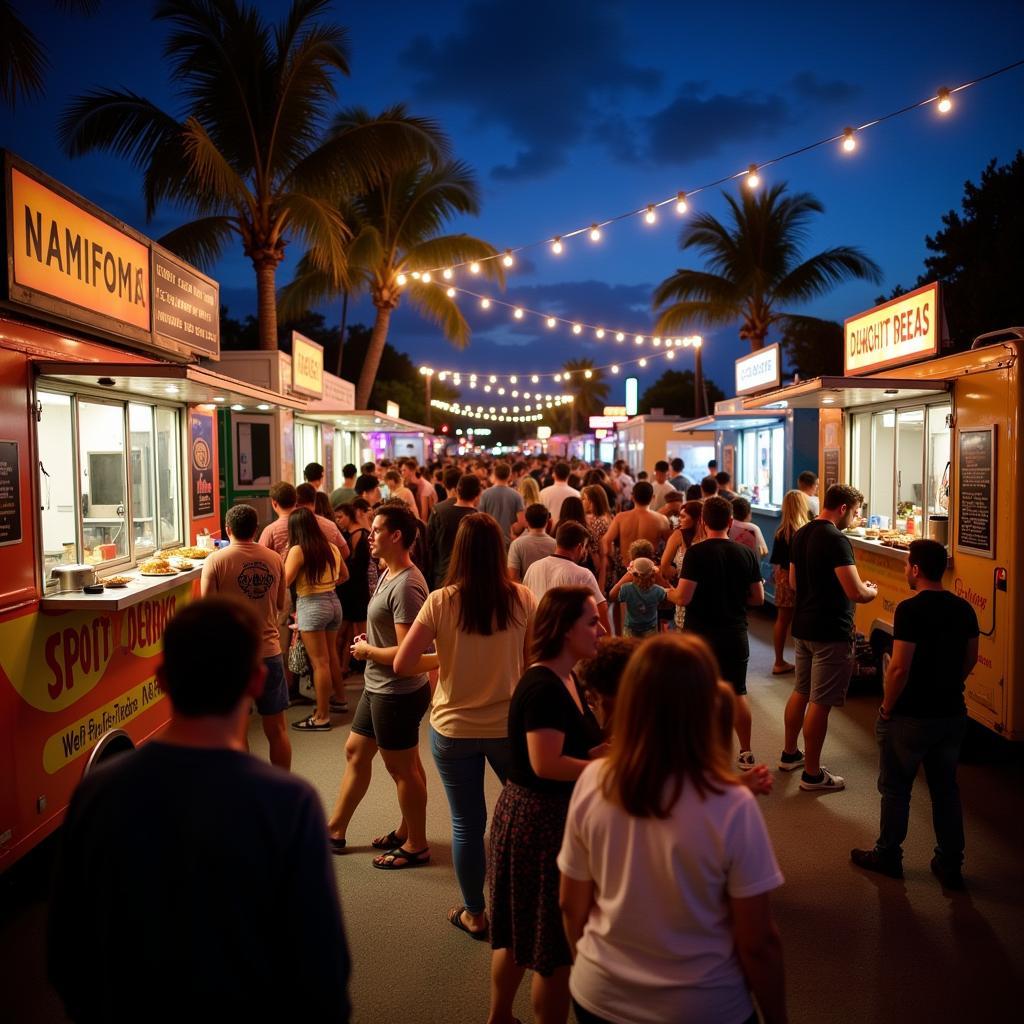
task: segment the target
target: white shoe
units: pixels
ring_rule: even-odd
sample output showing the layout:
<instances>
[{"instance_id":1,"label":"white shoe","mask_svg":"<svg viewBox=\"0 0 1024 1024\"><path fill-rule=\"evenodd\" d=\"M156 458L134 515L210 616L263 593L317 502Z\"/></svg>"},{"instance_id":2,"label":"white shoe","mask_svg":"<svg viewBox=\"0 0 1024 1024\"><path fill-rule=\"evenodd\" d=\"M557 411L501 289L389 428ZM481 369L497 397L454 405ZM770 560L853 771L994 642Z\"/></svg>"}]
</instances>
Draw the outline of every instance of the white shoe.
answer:
<instances>
[{"instance_id":1,"label":"white shoe","mask_svg":"<svg viewBox=\"0 0 1024 1024\"><path fill-rule=\"evenodd\" d=\"M799 785L801 790L810 791L838 791L845 788L845 782L843 778L830 772L822 765L821 776L817 781L809 777L805 770L802 774Z\"/></svg>"},{"instance_id":2,"label":"white shoe","mask_svg":"<svg viewBox=\"0 0 1024 1024\"><path fill-rule=\"evenodd\" d=\"M741 751L737 759L737 768L742 772L747 772L751 770L755 767L756 763L753 753L750 751Z\"/></svg>"}]
</instances>

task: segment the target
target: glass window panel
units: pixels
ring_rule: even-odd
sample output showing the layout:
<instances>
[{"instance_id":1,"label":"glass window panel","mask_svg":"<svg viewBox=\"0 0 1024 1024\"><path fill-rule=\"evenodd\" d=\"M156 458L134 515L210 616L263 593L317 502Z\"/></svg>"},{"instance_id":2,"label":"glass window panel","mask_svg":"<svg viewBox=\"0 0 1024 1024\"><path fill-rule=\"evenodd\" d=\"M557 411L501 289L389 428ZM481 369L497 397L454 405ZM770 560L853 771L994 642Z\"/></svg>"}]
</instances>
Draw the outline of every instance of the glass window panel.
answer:
<instances>
[{"instance_id":1,"label":"glass window panel","mask_svg":"<svg viewBox=\"0 0 1024 1024\"><path fill-rule=\"evenodd\" d=\"M83 522L83 560L92 565L128 556L127 501L124 412L123 406L83 400L78 402L79 453Z\"/></svg>"},{"instance_id":2,"label":"glass window panel","mask_svg":"<svg viewBox=\"0 0 1024 1024\"><path fill-rule=\"evenodd\" d=\"M158 406L155 411L156 423L157 532L159 547L164 547L184 543L181 508L181 483L179 451L180 447L179 414L177 410Z\"/></svg>"},{"instance_id":3,"label":"glass window panel","mask_svg":"<svg viewBox=\"0 0 1024 1024\"><path fill-rule=\"evenodd\" d=\"M74 563L78 561L75 479L72 443L72 402L70 396L39 391L37 397L42 408L37 431L44 581L48 581L52 567L62 563Z\"/></svg>"},{"instance_id":4,"label":"glass window panel","mask_svg":"<svg viewBox=\"0 0 1024 1024\"><path fill-rule=\"evenodd\" d=\"M872 494L871 417L871 413L859 413L852 416L850 481L852 486L861 491L870 502Z\"/></svg>"},{"instance_id":5,"label":"glass window panel","mask_svg":"<svg viewBox=\"0 0 1024 1024\"><path fill-rule=\"evenodd\" d=\"M920 536L922 528L924 455L925 435L925 414L923 408L900 410L897 415L897 527Z\"/></svg>"},{"instance_id":6,"label":"glass window panel","mask_svg":"<svg viewBox=\"0 0 1024 1024\"><path fill-rule=\"evenodd\" d=\"M951 406L947 404L939 404L928 407L928 436L927 487L927 503L929 512L938 515L948 515L951 441L951 431L946 422L951 412Z\"/></svg>"},{"instance_id":7,"label":"glass window panel","mask_svg":"<svg viewBox=\"0 0 1024 1024\"><path fill-rule=\"evenodd\" d=\"M772 429L772 462L770 474L770 484L771 490L770 497L772 506L781 507L784 490L784 458L785 436L784 428L780 427Z\"/></svg>"},{"instance_id":8,"label":"glass window panel","mask_svg":"<svg viewBox=\"0 0 1024 1024\"><path fill-rule=\"evenodd\" d=\"M155 477L154 412L153 407L129 403L129 428L131 451L129 467L131 494L133 536L136 556L143 557L152 553L157 547Z\"/></svg>"},{"instance_id":9,"label":"glass window panel","mask_svg":"<svg viewBox=\"0 0 1024 1024\"><path fill-rule=\"evenodd\" d=\"M890 410L873 414L872 422L872 452L871 457L873 469L867 504L869 508L861 510L861 516L869 513L879 515L888 520L891 527L894 523L895 511L895 504L893 488L893 470L895 459L895 411Z\"/></svg>"},{"instance_id":10,"label":"glass window panel","mask_svg":"<svg viewBox=\"0 0 1024 1024\"><path fill-rule=\"evenodd\" d=\"M303 470L310 462L320 462L320 450L319 427L315 424L305 423L296 421L295 426L295 475L297 484L304 482Z\"/></svg>"},{"instance_id":11,"label":"glass window panel","mask_svg":"<svg viewBox=\"0 0 1024 1024\"><path fill-rule=\"evenodd\" d=\"M756 439L757 475L756 480L754 501L759 504L768 504L770 500L771 460L771 429L757 430Z\"/></svg>"}]
</instances>

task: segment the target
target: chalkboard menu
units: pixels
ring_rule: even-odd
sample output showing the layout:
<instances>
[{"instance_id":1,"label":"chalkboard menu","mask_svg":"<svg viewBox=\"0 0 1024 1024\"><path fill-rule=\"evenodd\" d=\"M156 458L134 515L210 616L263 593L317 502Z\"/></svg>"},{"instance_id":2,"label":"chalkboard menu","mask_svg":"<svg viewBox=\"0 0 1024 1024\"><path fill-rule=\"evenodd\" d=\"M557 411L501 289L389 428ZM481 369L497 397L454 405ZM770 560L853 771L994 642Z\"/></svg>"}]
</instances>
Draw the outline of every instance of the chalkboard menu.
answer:
<instances>
[{"instance_id":1,"label":"chalkboard menu","mask_svg":"<svg viewBox=\"0 0 1024 1024\"><path fill-rule=\"evenodd\" d=\"M825 491L834 484L840 483L840 448L824 448L823 454L824 468L824 489Z\"/></svg>"},{"instance_id":2,"label":"chalkboard menu","mask_svg":"<svg viewBox=\"0 0 1024 1024\"><path fill-rule=\"evenodd\" d=\"M0 546L19 543L22 539L20 495L20 474L18 441L0 441Z\"/></svg>"},{"instance_id":3,"label":"chalkboard menu","mask_svg":"<svg viewBox=\"0 0 1024 1024\"><path fill-rule=\"evenodd\" d=\"M184 344L192 350L219 359L219 287L217 283L199 274L192 268L154 246L152 253L152 273L153 291L152 308L154 333Z\"/></svg>"},{"instance_id":4,"label":"chalkboard menu","mask_svg":"<svg viewBox=\"0 0 1024 1024\"><path fill-rule=\"evenodd\" d=\"M957 486L957 549L991 558L995 558L994 517L995 477L995 426L985 428L960 431L958 443Z\"/></svg>"}]
</instances>

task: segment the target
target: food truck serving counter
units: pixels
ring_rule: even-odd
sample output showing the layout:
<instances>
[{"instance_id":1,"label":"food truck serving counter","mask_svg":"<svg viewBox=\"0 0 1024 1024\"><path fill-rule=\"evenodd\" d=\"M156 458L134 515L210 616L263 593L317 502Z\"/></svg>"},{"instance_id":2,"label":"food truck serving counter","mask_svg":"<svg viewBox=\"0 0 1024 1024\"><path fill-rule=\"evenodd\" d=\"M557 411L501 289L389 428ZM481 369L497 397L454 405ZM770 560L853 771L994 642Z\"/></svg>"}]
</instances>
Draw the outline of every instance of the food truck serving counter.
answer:
<instances>
[{"instance_id":1,"label":"food truck serving counter","mask_svg":"<svg viewBox=\"0 0 1024 1024\"><path fill-rule=\"evenodd\" d=\"M861 577L879 584L879 599L856 609L856 629L870 640L884 665L892 648L892 623L896 604L910 596L904 574L907 548L914 538L929 537L947 546L950 559L944 585L974 606L981 629L979 661L966 683L966 701L970 717L1008 739L1024 739L1024 616L1018 582L1024 569L1024 523L1020 515L1024 493L1021 445L1024 399L1020 359L1024 341L1024 329L1016 328L977 338L973 349L897 367L890 353L880 353L886 368L873 374L814 379L746 400L747 407L815 408L820 413L820 466L839 466L839 477L865 494L864 525L849 531ZM863 347L864 332L855 336Z\"/></svg>"}]
</instances>

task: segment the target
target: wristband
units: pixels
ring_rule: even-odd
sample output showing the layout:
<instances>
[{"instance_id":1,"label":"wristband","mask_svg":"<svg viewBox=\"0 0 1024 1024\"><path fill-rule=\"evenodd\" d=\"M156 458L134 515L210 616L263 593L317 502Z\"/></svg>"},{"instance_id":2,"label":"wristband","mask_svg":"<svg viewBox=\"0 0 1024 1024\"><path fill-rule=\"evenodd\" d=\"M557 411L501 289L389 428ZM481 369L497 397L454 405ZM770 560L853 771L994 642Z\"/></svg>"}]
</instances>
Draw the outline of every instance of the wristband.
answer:
<instances>
[{"instance_id":1,"label":"wristband","mask_svg":"<svg viewBox=\"0 0 1024 1024\"><path fill-rule=\"evenodd\" d=\"M888 714L885 712L884 705L881 705L878 710L879 717L884 720L888 720L891 718L891 714Z\"/></svg>"}]
</instances>

